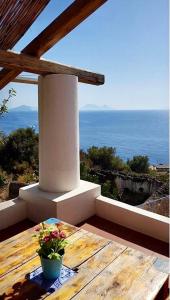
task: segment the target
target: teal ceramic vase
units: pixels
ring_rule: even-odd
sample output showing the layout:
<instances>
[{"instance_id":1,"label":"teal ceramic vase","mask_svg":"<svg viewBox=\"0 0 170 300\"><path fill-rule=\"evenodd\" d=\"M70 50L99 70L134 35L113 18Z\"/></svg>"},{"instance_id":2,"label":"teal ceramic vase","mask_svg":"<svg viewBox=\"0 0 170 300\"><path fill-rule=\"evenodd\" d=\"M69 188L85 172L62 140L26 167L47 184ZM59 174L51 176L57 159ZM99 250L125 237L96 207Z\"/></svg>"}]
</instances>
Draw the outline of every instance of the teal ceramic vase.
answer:
<instances>
[{"instance_id":1,"label":"teal ceramic vase","mask_svg":"<svg viewBox=\"0 0 170 300\"><path fill-rule=\"evenodd\" d=\"M49 259L41 257L40 258L43 272L43 276L48 280L53 280L59 277L60 275L60 273L62 265L62 256L61 259Z\"/></svg>"}]
</instances>

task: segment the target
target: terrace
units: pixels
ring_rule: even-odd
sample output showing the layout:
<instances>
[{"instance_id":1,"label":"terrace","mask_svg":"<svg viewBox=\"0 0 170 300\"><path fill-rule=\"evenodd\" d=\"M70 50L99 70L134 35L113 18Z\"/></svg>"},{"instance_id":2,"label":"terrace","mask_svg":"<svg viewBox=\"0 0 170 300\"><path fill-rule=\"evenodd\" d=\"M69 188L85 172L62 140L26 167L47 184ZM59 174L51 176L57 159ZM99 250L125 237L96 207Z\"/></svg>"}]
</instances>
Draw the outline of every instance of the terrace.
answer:
<instances>
[{"instance_id":1,"label":"terrace","mask_svg":"<svg viewBox=\"0 0 170 300\"><path fill-rule=\"evenodd\" d=\"M63 38L104 3L107 0L76 0L59 16L19 53L9 51L25 33L50 0L37 1L33 6L33 1L25 0L21 2L15 0L5 4L0 4L0 13L2 17L0 23L0 67L4 68L0 72L0 89L4 87L11 81L30 84L38 84L39 109L39 183L20 188L19 197L0 204L0 219L1 241L38 223L51 217L56 217L66 222L124 245L141 251L149 255L155 255L166 259L168 255L168 243L169 223L168 218L143 209L131 206L102 196L100 186L92 183L80 180L79 135L78 104L77 88L79 82L96 85L104 84L104 75L54 62L47 61L40 57L61 39ZM40 75L38 80L26 78L18 75L24 71Z\"/></svg>"}]
</instances>

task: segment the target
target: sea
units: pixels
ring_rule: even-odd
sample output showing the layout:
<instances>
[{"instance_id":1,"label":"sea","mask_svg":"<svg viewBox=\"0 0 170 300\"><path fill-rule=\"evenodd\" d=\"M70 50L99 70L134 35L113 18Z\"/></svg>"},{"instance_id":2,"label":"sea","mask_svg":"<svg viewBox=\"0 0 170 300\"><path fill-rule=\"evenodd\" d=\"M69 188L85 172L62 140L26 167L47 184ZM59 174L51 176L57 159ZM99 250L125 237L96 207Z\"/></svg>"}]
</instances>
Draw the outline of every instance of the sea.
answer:
<instances>
[{"instance_id":1,"label":"sea","mask_svg":"<svg viewBox=\"0 0 170 300\"><path fill-rule=\"evenodd\" d=\"M147 155L151 164L168 163L169 149L169 134L168 129L169 119L169 115L168 111L161 110L135 111L124 111L80 111L79 117L80 127L80 148L86 150L92 146L107 146L116 147L116 152L122 159L126 160L131 158L135 155ZM14 130L20 128L33 127L37 133L38 131L38 113L35 111L22 112L14 111L9 111L7 114L0 118L0 130L8 135Z\"/></svg>"}]
</instances>

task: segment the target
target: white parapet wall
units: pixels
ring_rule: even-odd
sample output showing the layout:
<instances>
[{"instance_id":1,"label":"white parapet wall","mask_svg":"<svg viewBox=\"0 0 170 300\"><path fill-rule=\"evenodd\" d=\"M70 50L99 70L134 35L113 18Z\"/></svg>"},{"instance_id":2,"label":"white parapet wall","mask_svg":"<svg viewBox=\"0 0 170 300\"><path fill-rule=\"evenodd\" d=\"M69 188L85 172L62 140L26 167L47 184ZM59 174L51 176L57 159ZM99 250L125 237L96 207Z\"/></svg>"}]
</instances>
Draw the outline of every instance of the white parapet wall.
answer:
<instances>
[{"instance_id":1,"label":"white parapet wall","mask_svg":"<svg viewBox=\"0 0 170 300\"><path fill-rule=\"evenodd\" d=\"M7 228L10 226L15 224L27 218L26 209L26 202L21 199L17 198L3 202L0 203L0 230Z\"/></svg>"},{"instance_id":2,"label":"white parapet wall","mask_svg":"<svg viewBox=\"0 0 170 300\"><path fill-rule=\"evenodd\" d=\"M169 218L147 211L118 201L108 198L102 196L96 197L96 215L110 221L131 229L153 237L160 240L167 242L169 241Z\"/></svg>"},{"instance_id":3,"label":"white parapet wall","mask_svg":"<svg viewBox=\"0 0 170 300\"><path fill-rule=\"evenodd\" d=\"M56 217L74 225L79 223L94 215L95 215L95 202L96 198L101 194L101 189L100 185L80 180L80 186L69 192L55 193L44 192L39 188L39 184L35 184L24 187L20 189L19 196L22 199L26 202L27 210L27 217L34 222L38 223L50 217Z\"/></svg>"},{"instance_id":4,"label":"white parapet wall","mask_svg":"<svg viewBox=\"0 0 170 300\"><path fill-rule=\"evenodd\" d=\"M19 198L3 202L0 205L0 230L4 229L21 221L27 218L37 223L38 223L51 217L56 217L71 224L75 225L85 220L94 215L96 215L105 219L136 231L163 241L168 242L169 236L169 218L117 201L112 199L101 196L101 186L85 181L80 181L80 186L72 191L63 193L53 193L45 192L40 189L38 184L29 185L20 189Z\"/></svg>"}]
</instances>

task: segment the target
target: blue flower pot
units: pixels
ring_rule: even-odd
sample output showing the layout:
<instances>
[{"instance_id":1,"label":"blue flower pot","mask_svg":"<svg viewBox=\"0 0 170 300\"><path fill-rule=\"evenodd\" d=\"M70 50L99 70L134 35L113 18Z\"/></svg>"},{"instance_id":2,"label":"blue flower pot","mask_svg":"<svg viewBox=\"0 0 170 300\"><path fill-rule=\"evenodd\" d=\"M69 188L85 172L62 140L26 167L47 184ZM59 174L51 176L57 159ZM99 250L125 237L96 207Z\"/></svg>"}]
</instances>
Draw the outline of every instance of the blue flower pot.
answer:
<instances>
[{"instance_id":1,"label":"blue flower pot","mask_svg":"<svg viewBox=\"0 0 170 300\"><path fill-rule=\"evenodd\" d=\"M59 277L60 275L60 273L62 265L62 258L57 260L58 259L49 259L41 257L40 258L43 272L43 276L48 280L53 280Z\"/></svg>"}]
</instances>

